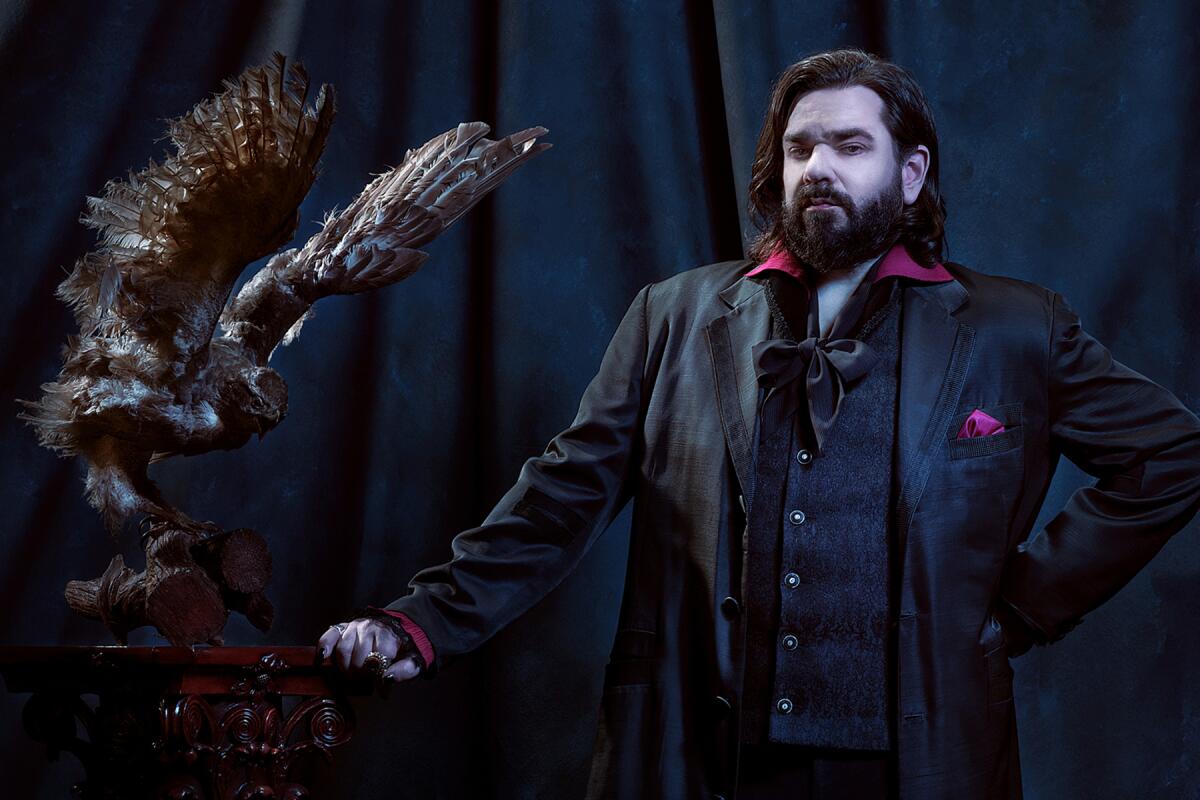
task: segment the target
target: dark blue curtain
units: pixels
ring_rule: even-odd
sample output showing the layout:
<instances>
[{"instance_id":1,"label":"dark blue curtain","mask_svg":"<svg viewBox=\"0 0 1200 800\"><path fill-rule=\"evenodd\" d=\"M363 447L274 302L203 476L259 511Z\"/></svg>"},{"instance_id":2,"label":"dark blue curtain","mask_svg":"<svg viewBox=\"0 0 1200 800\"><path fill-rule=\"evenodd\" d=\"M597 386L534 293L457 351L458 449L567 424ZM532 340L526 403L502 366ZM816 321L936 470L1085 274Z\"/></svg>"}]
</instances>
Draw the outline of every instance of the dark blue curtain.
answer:
<instances>
[{"instance_id":1,"label":"dark blue curtain","mask_svg":"<svg viewBox=\"0 0 1200 800\"><path fill-rule=\"evenodd\" d=\"M296 343L272 362L290 384L290 416L275 432L239 451L162 463L152 476L190 515L266 534L275 557L276 626L266 637L235 618L226 631L230 644L307 643L354 606L399 597L415 570L447 558L450 537L478 523L515 478L520 464L569 422L620 316L640 286L696 265L742 256L749 166L770 83L785 66L810 52L848 44L876 51L911 69L931 97L940 129L951 258L979 270L1027 279L1062 292L1115 355L1200 409L1200 316L1199 6L1193 3L899 2L395 2L8 2L0 9L0 226L7 258L0 272L2 325L0 503L9 510L2 537L0 641L7 644L104 643L105 631L66 612L61 593L65 580L99 575L115 549L82 497L81 468L38 447L14 404L54 377L72 321L52 290L95 238L77 223L85 195L163 152L163 124L275 49L302 60L315 81L335 84L339 108L319 180L302 208L301 242L325 209L348 202L374 173L401 160L405 151L463 120L484 119L498 134L541 123L554 144L430 249L432 257L415 278L376 294L324 300ZM559 590L481 649L435 679L398 686L388 701L360 701L358 738L337 758L340 784L327 797L573 797L583 790L604 664L615 628L629 531L623 516ZM1062 642L1016 660L1022 762L1027 797L1196 797L1200 781L1200 637L1200 543L1193 523L1139 577ZM23 797L60 797L81 773L72 761L51 765L20 730L21 695L0 697L0 783ZM1064 461L1044 507L1043 523L1087 477ZM127 541L126 560L142 562L135 542ZM142 630L132 643L158 641Z\"/></svg>"}]
</instances>

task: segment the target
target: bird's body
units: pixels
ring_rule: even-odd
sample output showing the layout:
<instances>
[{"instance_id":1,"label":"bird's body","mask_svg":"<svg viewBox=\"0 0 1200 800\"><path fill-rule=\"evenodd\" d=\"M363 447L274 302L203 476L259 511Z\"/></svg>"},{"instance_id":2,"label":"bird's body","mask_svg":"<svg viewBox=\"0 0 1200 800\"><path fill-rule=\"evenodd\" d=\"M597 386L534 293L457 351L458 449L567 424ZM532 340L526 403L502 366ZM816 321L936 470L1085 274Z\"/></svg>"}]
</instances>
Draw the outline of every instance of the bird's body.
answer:
<instances>
[{"instance_id":1,"label":"bird's body","mask_svg":"<svg viewBox=\"0 0 1200 800\"><path fill-rule=\"evenodd\" d=\"M231 298L232 289L247 265L289 243L297 228L299 206L311 186L333 117L332 90L324 85L310 106L305 71L276 54L270 64L249 69L220 93L171 123L169 134L177 153L122 181L109 182L102 197L89 199L84 223L101 231L98 248L80 259L57 293L75 312L81 334L68 339L60 374L22 416L36 428L43 445L87 462L87 495L114 533L134 515L152 515L184 528L204 528L166 502L146 473L151 461L238 447L275 427L287 413L286 381L267 365L275 346L292 341L314 303L327 295L356 293L389 285L413 274L427 256L419 250L532 156L550 146L534 142L546 130L534 127L493 143L483 123L465 123L411 152L400 166L378 176L342 213L327 215L321 230L302 247L277 254Z\"/></svg>"}]
</instances>

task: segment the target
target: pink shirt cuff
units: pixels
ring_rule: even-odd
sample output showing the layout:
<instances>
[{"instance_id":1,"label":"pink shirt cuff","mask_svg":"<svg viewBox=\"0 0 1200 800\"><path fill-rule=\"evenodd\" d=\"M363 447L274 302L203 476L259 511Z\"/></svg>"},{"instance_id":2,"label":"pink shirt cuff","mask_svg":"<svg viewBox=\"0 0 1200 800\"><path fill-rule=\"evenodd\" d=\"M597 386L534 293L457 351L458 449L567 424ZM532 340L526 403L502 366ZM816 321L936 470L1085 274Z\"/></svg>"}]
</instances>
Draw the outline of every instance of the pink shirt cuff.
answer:
<instances>
[{"instance_id":1,"label":"pink shirt cuff","mask_svg":"<svg viewBox=\"0 0 1200 800\"><path fill-rule=\"evenodd\" d=\"M402 612L378 608L374 610L382 611L397 619L406 632L410 635L414 643L428 666L433 664L435 656L433 646L424 631L410 618Z\"/></svg>"}]
</instances>

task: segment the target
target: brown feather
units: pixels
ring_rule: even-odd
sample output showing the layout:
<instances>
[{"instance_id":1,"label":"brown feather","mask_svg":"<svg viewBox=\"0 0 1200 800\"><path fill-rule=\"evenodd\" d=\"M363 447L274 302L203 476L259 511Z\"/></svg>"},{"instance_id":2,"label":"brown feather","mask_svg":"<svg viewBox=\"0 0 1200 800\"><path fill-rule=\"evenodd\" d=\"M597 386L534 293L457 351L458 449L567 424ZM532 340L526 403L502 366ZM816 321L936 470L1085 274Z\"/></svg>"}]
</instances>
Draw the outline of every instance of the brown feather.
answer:
<instances>
[{"instance_id":1,"label":"brown feather","mask_svg":"<svg viewBox=\"0 0 1200 800\"><path fill-rule=\"evenodd\" d=\"M68 339L58 380L45 384L39 402L23 402L21 418L33 425L42 443L65 455L81 453L90 463L89 496L111 524L140 506L128 497L150 484L143 473L151 452L181 450L190 436L201 440L221 430L212 406L189 400L198 392L193 383L205 370L214 327L236 279L249 263L280 248L294 234L299 206L312 184L335 110L330 88L322 87L312 107L305 107L310 88L305 70L276 53L268 64L246 70L238 79L224 82L222 92L196 105L189 113L169 122L167 133L175 152L122 180L108 181L99 197L88 197L82 223L98 231L97 248L78 260L55 294L72 308L82 335ZM143 453L136 439L163 440ZM120 455L131 446L139 455Z\"/></svg>"},{"instance_id":2,"label":"brown feather","mask_svg":"<svg viewBox=\"0 0 1200 800\"><path fill-rule=\"evenodd\" d=\"M287 413L287 382L266 364L276 346L294 339L320 297L366 291L391 285L412 275L428 256L418 248L440 234L517 168L550 145L534 143L546 130L533 127L497 141L486 140L487 124L465 122L407 153L403 164L377 175L345 209L326 214L320 230L301 249L276 252L295 234L299 206L313 182L334 114L332 89L322 85L311 104L308 73L276 52L269 63L223 82L223 90L168 124L173 153L122 180L109 181L100 196L88 198L81 221L98 232L97 248L78 260L56 294L74 310L81 334L68 339L58 380L45 384L39 402L26 402L22 418L34 426L43 444L65 455L78 454L88 465L87 494L113 530L134 513L150 513L184 526L196 524L166 503L145 473L151 460L239 447L277 425ZM247 263L275 254L231 301L230 290ZM212 336L219 318L226 334Z\"/></svg>"}]
</instances>

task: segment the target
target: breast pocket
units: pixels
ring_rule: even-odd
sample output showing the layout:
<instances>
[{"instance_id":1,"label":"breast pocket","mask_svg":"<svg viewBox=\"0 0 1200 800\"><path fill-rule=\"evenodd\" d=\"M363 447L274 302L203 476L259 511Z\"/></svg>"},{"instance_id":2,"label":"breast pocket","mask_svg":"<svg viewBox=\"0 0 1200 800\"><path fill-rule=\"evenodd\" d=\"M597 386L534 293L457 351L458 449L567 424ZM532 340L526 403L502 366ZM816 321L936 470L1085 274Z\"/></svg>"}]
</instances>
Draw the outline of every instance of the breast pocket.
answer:
<instances>
[{"instance_id":1,"label":"breast pocket","mask_svg":"<svg viewBox=\"0 0 1200 800\"><path fill-rule=\"evenodd\" d=\"M604 686L606 692L611 691L627 690L636 687L647 688L653 683L655 672L655 658L656 636L654 632L627 628L618 630L609 662L606 667Z\"/></svg>"},{"instance_id":2,"label":"breast pocket","mask_svg":"<svg viewBox=\"0 0 1200 800\"><path fill-rule=\"evenodd\" d=\"M967 420L976 409L972 408L956 413L947 432L949 459L954 460L977 458L1000 454L1019 447L1022 443L1024 435L1022 413L1023 403L1017 402L977 407L980 411L997 420L1003 425L1004 431L983 435L962 437L958 435Z\"/></svg>"}]
</instances>

